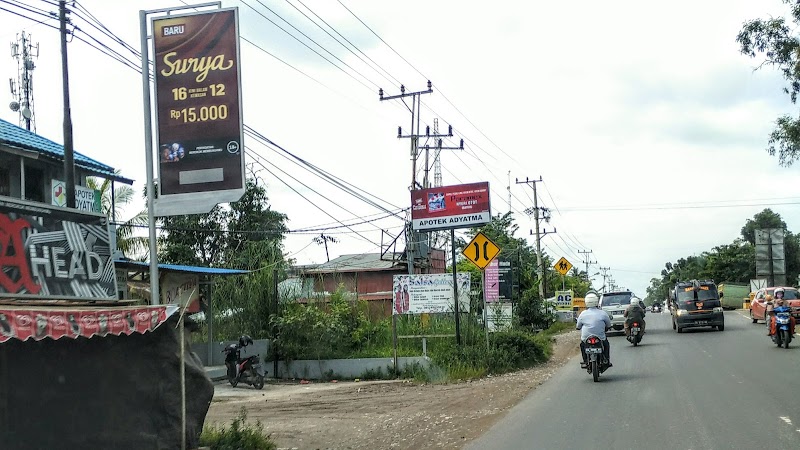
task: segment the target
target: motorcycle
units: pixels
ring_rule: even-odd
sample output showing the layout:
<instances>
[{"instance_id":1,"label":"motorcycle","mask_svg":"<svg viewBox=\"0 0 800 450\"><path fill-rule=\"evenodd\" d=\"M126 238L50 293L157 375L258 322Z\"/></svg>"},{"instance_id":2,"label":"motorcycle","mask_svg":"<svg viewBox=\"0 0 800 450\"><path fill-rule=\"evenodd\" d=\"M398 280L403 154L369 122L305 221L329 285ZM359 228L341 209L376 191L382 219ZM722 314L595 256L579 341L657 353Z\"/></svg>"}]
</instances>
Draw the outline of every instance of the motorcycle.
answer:
<instances>
[{"instance_id":1,"label":"motorcycle","mask_svg":"<svg viewBox=\"0 0 800 450\"><path fill-rule=\"evenodd\" d=\"M587 357L587 372L593 375L593 382L598 382L600 374L604 372L608 369L608 362L603 352L603 342L598 336L590 335L584 342L585 350Z\"/></svg>"},{"instance_id":2,"label":"motorcycle","mask_svg":"<svg viewBox=\"0 0 800 450\"><path fill-rule=\"evenodd\" d=\"M629 335L625 338L635 346L637 346L641 342L642 336L641 331L641 327L639 322L632 322L629 328Z\"/></svg>"},{"instance_id":3,"label":"motorcycle","mask_svg":"<svg viewBox=\"0 0 800 450\"><path fill-rule=\"evenodd\" d=\"M245 358L241 358L241 350L249 344L252 344L252 339L243 337L240 342L228 345L222 352L226 354L225 359L225 364L227 368L227 378L232 387L236 387L239 382L250 385L259 390L263 388L265 375L259 360L259 355L252 355Z\"/></svg>"},{"instance_id":4,"label":"motorcycle","mask_svg":"<svg viewBox=\"0 0 800 450\"><path fill-rule=\"evenodd\" d=\"M772 336L773 342L779 347L783 346L787 350L792 339L792 336L790 328L791 324L790 325L791 317L789 312L779 312L775 314L775 332Z\"/></svg>"}]
</instances>

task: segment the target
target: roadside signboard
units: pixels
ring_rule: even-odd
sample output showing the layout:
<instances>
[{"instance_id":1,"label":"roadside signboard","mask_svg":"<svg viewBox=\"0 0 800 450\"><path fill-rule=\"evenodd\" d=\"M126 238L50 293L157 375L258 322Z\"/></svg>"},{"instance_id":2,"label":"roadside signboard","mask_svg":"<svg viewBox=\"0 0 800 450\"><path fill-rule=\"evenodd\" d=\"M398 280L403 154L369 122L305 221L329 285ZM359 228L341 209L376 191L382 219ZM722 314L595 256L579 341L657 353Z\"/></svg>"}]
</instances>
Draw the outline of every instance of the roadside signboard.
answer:
<instances>
[{"instance_id":1,"label":"roadside signboard","mask_svg":"<svg viewBox=\"0 0 800 450\"><path fill-rule=\"evenodd\" d=\"M411 191L412 215L412 228L417 231L429 231L446 229L465 228L483 225L491 221L490 194L488 181L478 183L444 186Z\"/></svg>"},{"instance_id":2,"label":"roadside signboard","mask_svg":"<svg viewBox=\"0 0 800 450\"><path fill-rule=\"evenodd\" d=\"M562 256L554 265L555 270L559 272L564 277L573 267L571 263Z\"/></svg>"},{"instance_id":3,"label":"roadside signboard","mask_svg":"<svg viewBox=\"0 0 800 450\"><path fill-rule=\"evenodd\" d=\"M512 269L511 262L497 257L484 269L485 276L484 285L484 298L489 303L501 301L499 302L512 301Z\"/></svg>"},{"instance_id":4,"label":"roadside signboard","mask_svg":"<svg viewBox=\"0 0 800 450\"><path fill-rule=\"evenodd\" d=\"M111 240L108 218L104 215L19 200L8 197L0 197L0 298L27 300L34 299L73 300L96 300L113 301L117 299L116 276L112 257Z\"/></svg>"},{"instance_id":5,"label":"roadside signboard","mask_svg":"<svg viewBox=\"0 0 800 450\"><path fill-rule=\"evenodd\" d=\"M177 215L208 212L215 204L239 200L245 189L239 45L238 8L227 8L196 13L176 14L152 19L154 58L158 175L159 196L155 205L157 216Z\"/></svg>"},{"instance_id":6,"label":"roadside signboard","mask_svg":"<svg viewBox=\"0 0 800 450\"><path fill-rule=\"evenodd\" d=\"M555 301L557 308L564 309L572 309L573 294L573 290L566 290L562 291L555 291L556 297Z\"/></svg>"},{"instance_id":7,"label":"roadside signboard","mask_svg":"<svg viewBox=\"0 0 800 450\"><path fill-rule=\"evenodd\" d=\"M453 293L453 274L419 274L415 275L393 275L393 314L449 313L454 311L455 304ZM457 273L458 286L459 308L460 312L470 312L470 274L465 272Z\"/></svg>"},{"instance_id":8,"label":"roadside signboard","mask_svg":"<svg viewBox=\"0 0 800 450\"><path fill-rule=\"evenodd\" d=\"M486 236L481 232L479 232L462 251L463 255L480 269L485 269L500 252L500 248Z\"/></svg>"},{"instance_id":9,"label":"roadside signboard","mask_svg":"<svg viewBox=\"0 0 800 450\"><path fill-rule=\"evenodd\" d=\"M488 307L486 316L487 324L487 330L490 332L504 331L510 328L512 324L512 303L496 303Z\"/></svg>"}]
</instances>

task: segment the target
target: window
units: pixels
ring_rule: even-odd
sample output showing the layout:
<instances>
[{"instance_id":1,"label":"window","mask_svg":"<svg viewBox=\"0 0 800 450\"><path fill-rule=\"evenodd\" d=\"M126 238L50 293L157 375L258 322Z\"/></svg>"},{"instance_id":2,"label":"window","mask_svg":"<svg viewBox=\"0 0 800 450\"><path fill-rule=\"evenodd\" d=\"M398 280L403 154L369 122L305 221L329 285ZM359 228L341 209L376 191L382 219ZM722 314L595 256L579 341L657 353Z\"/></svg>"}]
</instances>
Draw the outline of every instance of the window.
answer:
<instances>
[{"instance_id":1,"label":"window","mask_svg":"<svg viewBox=\"0 0 800 450\"><path fill-rule=\"evenodd\" d=\"M44 173L42 169L26 166L25 169L25 198L32 201L43 202L45 201L44 188Z\"/></svg>"},{"instance_id":2,"label":"window","mask_svg":"<svg viewBox=\"0 0 800 450\"><path fill-rule=\"evenodd\" d=\"M0 167L0 195L6 196L10 196L10 173L8 169Z\"/></svg>"}]
</instances>

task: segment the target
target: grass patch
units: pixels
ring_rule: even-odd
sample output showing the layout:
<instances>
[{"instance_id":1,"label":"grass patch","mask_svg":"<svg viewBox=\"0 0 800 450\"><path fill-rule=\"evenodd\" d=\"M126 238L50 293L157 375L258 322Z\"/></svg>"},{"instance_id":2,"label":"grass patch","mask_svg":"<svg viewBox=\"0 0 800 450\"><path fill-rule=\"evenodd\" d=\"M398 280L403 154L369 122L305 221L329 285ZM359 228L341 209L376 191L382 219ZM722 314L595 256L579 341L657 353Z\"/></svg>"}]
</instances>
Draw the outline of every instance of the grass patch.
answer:
<instances>
[{"instance_id":1,"label":"grass patch","mask_svg":"<svg viewBox=\"0 0 800 450\"><path fill-rule=\"evenodd\" d=\"M213 450L276 450L277 447L263 429L263 426L259 420L255 424L247 423L246 409L243 406L236 418L234 418L229 428L222 426L205 426L200 437L200 446L210 447Z\"/></svg>"}]
</instances>

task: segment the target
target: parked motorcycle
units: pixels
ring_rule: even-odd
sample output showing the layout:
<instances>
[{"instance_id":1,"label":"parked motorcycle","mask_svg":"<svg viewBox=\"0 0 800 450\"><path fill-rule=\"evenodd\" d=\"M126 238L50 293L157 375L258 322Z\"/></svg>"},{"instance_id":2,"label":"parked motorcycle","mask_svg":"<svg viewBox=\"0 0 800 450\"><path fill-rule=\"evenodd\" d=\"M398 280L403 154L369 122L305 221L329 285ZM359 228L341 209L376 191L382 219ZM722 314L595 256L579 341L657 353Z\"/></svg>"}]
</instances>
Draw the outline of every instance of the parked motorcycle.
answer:
<instances>
[{"instance_id":1,"label":"parked motorcycle","mask_svg":"<svg viewBox=\"0 0 800 450\"><path fill-rule=\"evenodd\" d=\"M603 342L598 336L590 335L584 342L585 350L587 357L587 372L592 374L594 383L595 382L599 381L599 377L608 367L608 361L605 357L603 351Z\"/></svg>"},{"instance_id":2,"label":"parked motorcycle","mask_svg":"<svg viewBox=\"0 0 800 450\"><path fill-rule=\"evenodd\" d=\"M787 350L792 339L792 336L790 328L791 324L790 325L791 317L789 312L779 312L775 314L775 332L772 336L773 342L779 347L783 346Z\"/></svg>"},{"instance_id":3,"label":"parked motorcycle","mask_svg":"<svg viewBox=\"0 0 800 450\"><path fill-rule=\"evenodd\" d=\"M630 342L636 347L640 343L642 338L641 327L639 322L632 322L629 328L629 335L625 338Z\"/></svg>"},{"instance_id":4,"label":"parked motorcycle","mask_svg":"<svg viewBox=\"0 0 800 450\"><path fill-rule=\"evenodd\" d=\"M232 387L236 387L239 382L250 385L259 390L264 387L264 383L265 373L262 368L258 354L249 356L245 358L241 358L241 351L249 345L253 345L253 339L246 335L244 335L240 338L238 343L228 345L222 352L226 354L225 359L228 380Z\"/></svg>"}]
</instances>

